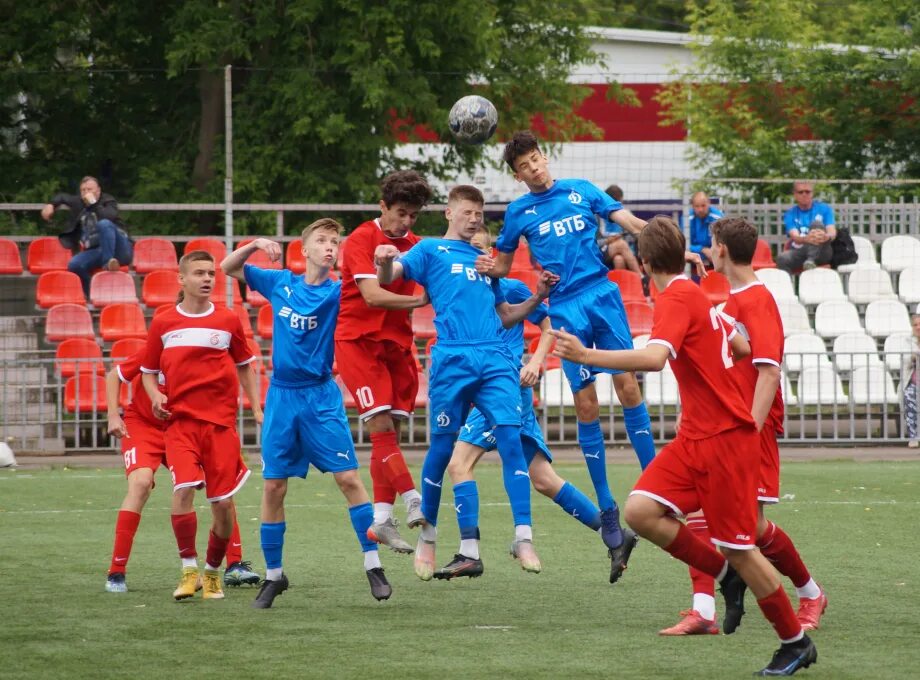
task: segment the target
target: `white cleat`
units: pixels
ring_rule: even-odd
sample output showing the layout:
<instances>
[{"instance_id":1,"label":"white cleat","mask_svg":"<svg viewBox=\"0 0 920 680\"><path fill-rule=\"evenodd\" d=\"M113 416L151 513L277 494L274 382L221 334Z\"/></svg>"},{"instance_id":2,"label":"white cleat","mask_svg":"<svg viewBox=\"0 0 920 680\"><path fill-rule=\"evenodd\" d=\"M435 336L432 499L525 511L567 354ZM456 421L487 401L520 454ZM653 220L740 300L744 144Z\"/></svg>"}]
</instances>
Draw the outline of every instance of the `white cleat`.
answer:
<instances>
[{"instance_id":1,"label":"white cleat","mask_svg":"<svg viewBox=\"0 0 920 680\"><path fill-rule=\"evenodd\" d=\"M434 541L429 541L420 537L415 551L414 568L416 574L422 581L430 581L433 577L435 569L435 549L436 545Z\"/></svg>"}]
</instances>

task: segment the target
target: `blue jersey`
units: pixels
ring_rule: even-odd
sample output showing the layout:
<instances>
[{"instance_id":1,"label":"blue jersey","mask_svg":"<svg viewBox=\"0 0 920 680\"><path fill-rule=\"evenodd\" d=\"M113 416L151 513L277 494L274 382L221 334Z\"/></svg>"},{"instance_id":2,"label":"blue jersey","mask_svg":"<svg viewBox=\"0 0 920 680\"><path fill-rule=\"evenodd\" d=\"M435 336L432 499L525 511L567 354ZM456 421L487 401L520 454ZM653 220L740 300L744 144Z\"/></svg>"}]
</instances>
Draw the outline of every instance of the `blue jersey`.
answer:
<instances>
[{"instance_id":1,"label":"blue jersey","mask_svg":"<svg viewBox=\"0 0 920 680\"><path fill-rule=\"evenodd\" d=\"M475 259L483 253L466 241L429 238L418 243L400 257L404 277L415 281L425 288L435 311L434 323L439 343L448 342L470 343L499 340L502 325L494 306L505 301L497 280L475 272Z\"/></svg>"},{"instance_id":2,"label":"blue jersey","mask_svg":"<svg viewBox=\"0 0 920 680\"><path fill-rule=\"evenodd\" d=\"M724 217L720 210L714 207L710 207L708 214L704 218L699 218L695 213L691 212L689 220L690 232L690 251L699 254L703 248L711 248L711 240L710 225L714 222Z\"/></svg>"},{"instance_id":3,"label":"blue jersey","mask_svg":"<svg viewBox=\"0 0 920 680\"><path fill-rule=\"evenodd\" d=\"M507 208L504 224L496 242L498 250L505 253L514 253L522 234L527 239L531 252L542 268L560 276L560 281L551 291L550 302L569 297L606 279L608 268L604 263L596 242L597 215L607 218L611 212L622 209L622 205L588 181L576 179L562 179L556 181L550 189L540 193L529 193L513 201Z\"/></svg>"},{"instance_id":4,"label":"blue jersey","mask_svg":"<svg viewBox=\"0 0 920 680\"><path fill-rule=\"evenodd\" d=\"M508 329L502 329L501 340L510 350L516 362L520 361L524 353L524 323L522 322ZM523 283L515 279L503 278L500 282L501 292L509 304L517 304L522 303L529 299L532 294L529 288ZM540 324L548 315L548 309L545 304L541 303L527 316L527 320L534 324Z\"/></svg>"},{"instance_id":5,"label":"blue jersey","mask_svg":"<svg viewBox=\"0 0 920 680\"><path fill-rule=\"evenodd\" d=\"M308 285L303 277L288 270L271 270L245 264L244 273L247 284L270 301L273 311L273 383L290 387L314 384L331 378L334 353L334 334L339 310L341 282L329 279L318 285Z\"/></svg>"},{"instance_id":6,"label":"blue jersey","mask_svg":"<svg viewBox=\"0 0 920 680\"><path fill-rule=\"evenodd\" d=\"M798 231L801 236L805 236L813 225L833 226L835 222L833 210L830 205L817 201L813 201L811 208L806 211L795 205L784 213L783 219L787 235L792 230Z\"/></svg>"}]
</instances>

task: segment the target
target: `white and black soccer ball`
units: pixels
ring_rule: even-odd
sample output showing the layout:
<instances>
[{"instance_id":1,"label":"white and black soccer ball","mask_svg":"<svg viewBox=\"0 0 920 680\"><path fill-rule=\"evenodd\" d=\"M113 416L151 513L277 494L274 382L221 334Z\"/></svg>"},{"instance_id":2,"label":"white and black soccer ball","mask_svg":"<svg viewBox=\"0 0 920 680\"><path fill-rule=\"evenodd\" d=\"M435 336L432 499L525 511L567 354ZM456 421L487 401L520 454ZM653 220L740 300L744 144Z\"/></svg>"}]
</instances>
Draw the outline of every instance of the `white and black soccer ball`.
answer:
<instances>
[{"instance_id":1,"label":"white and black soccer ball","mask_svg":"<svg viewBox=\"0 0 920 680\"><path fill-rule=\"evenodd\" d=\"M498 112L490 100L478 95L468 95L458 100L451 108L448 121L451 132L458 141L468 144L481 144L488 140L495 132L498 122Z\"/></svg>"}]
</instances>

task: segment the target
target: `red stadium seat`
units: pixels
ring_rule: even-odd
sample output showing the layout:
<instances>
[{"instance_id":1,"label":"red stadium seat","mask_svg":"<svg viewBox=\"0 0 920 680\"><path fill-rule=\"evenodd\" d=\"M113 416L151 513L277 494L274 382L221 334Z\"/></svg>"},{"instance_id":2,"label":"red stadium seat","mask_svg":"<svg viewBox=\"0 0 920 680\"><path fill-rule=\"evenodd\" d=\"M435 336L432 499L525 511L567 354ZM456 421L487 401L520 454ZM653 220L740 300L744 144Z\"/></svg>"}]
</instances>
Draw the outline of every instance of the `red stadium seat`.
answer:
<instances>
[{"instance_id":1,"label":"red stadium seat","mask_svg":"<svg viewBox=\"0 0 920 680\"><path fill-rule=\"evenodd\" d=\"M628 302L624 304L632 336L635 337L639 335L648 334L651 332L653 319L653 308L644 302Z\"/></svg>"},{"instance_id":2,"label":"red stadium seat","mask_svg":"<svg viewBox=\"0 0 920 680\"><path fill-rule=\"evenodd\" d=\"M304 274L306 267L306 261L302 251L302 243L301 239L297 239L288 243L286 249L286 265L288 269L297 274Z\"/></svg>"},{"instance_id":3,"label":"red stadium seat","mask_svg":"<svg viewBox=\"0 0 920 680\"><path fill-rule=\"evenodd\" d=\"M645 302L646 300L643 290L641 276L634 272L627 270L612 270L608 272L608 279L612 282L617 284L620 290L620 294L624 303L628 301L635 302Z\"/></svg>"},{"instance_id":4,"label":"red stadium seat","mask_svg":"<svg viewBox=\"0 0 920 680\"><path fill-rule=\"evenodd\" d=\"M93 275L90 287L90 299L93 305L100 308L110 304L127 303L138 303L134 279L130 274L120 271L101 271Z\"/></svg>"},{"instance_id":5,"label":"red stadium seat","mask_svg":"<svg viewBox=\"0 0 920 680\"><path fill-rule=\"evenodd\" d=\"M17 275L23 273L23 267L18 246L15 242L8 239L0 238L0 274L9 275Z\"/></svg>"},{"instance_id":6,"label":"red stadium seat","mask_svg":"<svg viewBox=\"0 0 920 680\"><path fill-rule=\"evenodd\" d=\"M213 289L211 295L212 302L216 305L227 306L227 283L228 277L218 269L216 275ZM242 302L243 299L240 292L239 281L231 277L230 279L233 292L233 302Z\"/></svg>"},{"instance_id":7,"label":"red stadium seat","mask_svg":"<svg viewBox=\"0 0 920 680\"><path fill-rule=\"evenodd\" d=\"M260 393L260 399L261 407L264 408L266 403L267 394L269 386L269 380L266 376L257 377L257 383ZM240 387L240 398L243 409L247 410L251 410L251 403L244 391Z\"/></svg>"},{"instance_id":8,"label":"red stadium seat","mask_svg":"<svg viewBox=\"0 0 920 680\"><path fill-rule=\"evenodd\" d=\"M50 271L40 275L37 282L36 291L36 301L38 306L43 309L48 309L58 304L68 303L82 306L86 304L81 281L78 275L68 271Z\"/></svg>"},{"instance_id":9,"label":"red stadium seat","mask_svg":"<svg viewBox=\"0 0 920 680\"><path fill-rule=\"evenodd\" d=\"M105 378L88 374L82 374L68 379L65 385L64 394L64 404L67 412L74 413L107 412Z\"/></svg>"},{"instance_id":10,"label":"red stadium seat","mask_svg":"<svg viewBox=\"0 0 920 680\"><path fill-rule=\"evenodd\" d=\"M730 291L730 284L728 280L724 275L714 271L710 271L708 275L700 280L700 286L702 290L708 297L712 305L717 305L727 301Z\"/></svg>"},{"instance_id":11,"label":"red stadium seat","mask_svg":"<svg viewBox=\"0 0 920 680\"><path fill-rule=\"evenodd\" d=\"M155 318L161 314L165 312L175 308L178 304L174 302L173 303L158 305L154 311L153 318Z\"/></svg>"},{"instance_id":12,"label":"red stadium seat","mask_svg":"<svg viewBox=\"0 0 920 680\"><path fill-rule=\"evenodd\" d=\"M529 321L525 319L523 333L525 341L528 341L534 338L538 338L542 333L541 329L537 326Z\"/></svg>"},{"instance_id":13,"label":"red stadium seat","mask_svg":"<svg viewBox=\"0 0 920 680\"><path fill-rule=\"evenodd\" d=\"M265 305L260 308L258 313L256 330L260 338L271 340L273 331L273 311L271 305Z\"/></svg>"},{"instance_id":14,"label":"red stadium seat","mask_svg":"<svg viewBox=\"0 0 920 680\"><path fill-rule=\"evenodd\" d=\"M27 255L28 268L31 274L39 274L50 271L59 270L66 270L72 256L70 251L64 248L60 243L57 237L38 237L29 244Z\"/></svg>"},{"instance_id":15,"label":"red stadium seat","mask_svg":"<svg viewBox=\"0 0 920 680\"><path fill-rule=\"evenodd\" d=\"M140 274L147 274L157 271L163 271L178 272L178 263L174 244L166 239L154 237L140 239L135 243L133 264L136 272Z\"/></svg>"},{"instance_id":16,"label":"red stadium seat","mask_svg":"<svg viewBox=\"0 0 920 680\"><path fill-rule=\"evenodd\" d=\"M230 309L237 313L237 315L240 319L244 332L246 338L251 340L254 336L253 329L248 311L242 305L236 305Z\"/></svg>"},{"instance_id":17,"label":"red stadium seat","mask_svg":"<svg viewBox=\"0 0 920 680\"><path fill-rule=\"evenodd\" d=\"M173 271L158 270L150 273L143 280L141 297L144 305L149 308L176 304L177 297L181 287L177 273Z\"/></svg>"},{"instance_id":18,"label":"red stadium seat","mask_svg":"<svg viewBox=\"0 0 920 680\"><path fill-rule=\"evenodd\" d=\"M144 340L136 338L125 338L114 342L109 352L110 359L114 365L120 364L132 356L137 352L145 347L146 343Z\"/></svg>"},{"instance_id":19,"label":"red stadium seat","mask_svg":"<svg viewBox=\"0 0 920 680\"><path fill-rule=\"evenodd\" d=\"M283 268L282 260L271 262L267 254L261 250L256 250L246 261L246 263L262 268L279 270ZM237 248L241 247L250 243L256 238L247 238L237 243Z\"/></svg>"},{"instance_id":20,"label":"red stadium seat","mask_svg":"<svg viewBox=\"0 0 920 680\"><path fill-rule=\"evenodd\" d=\"M752 266L754 270L769 268L776 268L776 264L773 258L771 249L768 243L763 239L758 239L753 259L752 260Z\"/></svg>"},{"instance_id":21,"label":"red stadium seat","mask_svg":"<svg viewBox=\"0 0 920 680\"><path fill-rule=\"evenodd\" d=\"M75 304L65 303L54 306L50 309L46 318L45 336L48 341L57 342L72 338L84 338L95 339L91 315L85 306Z\"/></svg>"},{"instance_id":22,"label":"red stadium seat","mask_svg":"<svg viewBox=\"0 0 920 680\"><path fill-rule=\"evenodd\" d=\"M540 272L532 269L524 270L519 270L513 269L508 273L508 278L512 278L521 281L529 288L531 292L535 292L540 275Z\"/></svg>"},{"instance_id":23,"label":"red stadium seat","mask_svg":"<svg viewBox=\"0 0 920 680\"><path fill-rule=\"evenodd\" d=\"M550 350L547 355L544 361L544 370L547 370L561 367L561 359L551 354L554 344L550 346ZM533 355L535 352L540 341L540 336L532 338L528 346L528 354Z\"/></svg>"},{"instance_id":24,"label":"red stadium seat","mask_svg":"<svg viewBox=\"0 0 920 680\"><path fill-rule=\"evenodd\" d=\"M513 255L512 270L527 271L539 270L540 269L531 259L529 247L526 242L520 241Z\"/></svg>"},{"instance_id":25,"label":"red stadium seat","mask_svg":"<svg viewBox=\"0 0 920 680\"><path fill-rule=\"evenodd\" d=\"M68 338L60 343L57 348L56 353L55 370L61 377L66 378L72 377L78 372L86 374L97 374L102 375L105 371L101 349L95 341L85 338Z\"/></svg>"},{"instance_id":26,"label":"red stadium seat","mask_svg":"<svg viewBox=\"0 0 920 680\"><path fill-rule=\"evenodd\" d=\"M269 304L269 301L260 293L251 287L247 287L247 290L245 298L247 303L252 307L262 307Z\"/></svg>"},{"instance_id":27,"label":"red stadium seat","mask_svg":"<svg viewBox=\"0 0 920 680\"><path fill-rule=\"evenodd\" d=\"M183 255L196 250L202 250L211 254L215 260L215 265L219 268L220 262L226 257L227 253L226 247L224 242L215 238L199 238L189 240L184 246Z\"/></svg>"},{"instance_id":28,"label":"red stadium seat","mask_svg":"<svg viewBox=\"0 0 920 680\"><path fill-rule=\"evenodd\" d=\"M114 341L126 338L136 338L145 339L147 335L147 330L142 310L138 304L123 303L109 305L103 308L100 317L100 334L105 341Z\"/></svg>"},{"instance_id":29,"label":"red stadium seat","mask_svg":"<svg viewBox=\"0 0 920 680\"><path fill-rule=\"evenodd\" d=\"M417 338L431 338L436 336L434 324L434 312L433 308L430 304L423 307L417 308L412 311L411 319L414 336Z\"/></svg>"}]
</instances>

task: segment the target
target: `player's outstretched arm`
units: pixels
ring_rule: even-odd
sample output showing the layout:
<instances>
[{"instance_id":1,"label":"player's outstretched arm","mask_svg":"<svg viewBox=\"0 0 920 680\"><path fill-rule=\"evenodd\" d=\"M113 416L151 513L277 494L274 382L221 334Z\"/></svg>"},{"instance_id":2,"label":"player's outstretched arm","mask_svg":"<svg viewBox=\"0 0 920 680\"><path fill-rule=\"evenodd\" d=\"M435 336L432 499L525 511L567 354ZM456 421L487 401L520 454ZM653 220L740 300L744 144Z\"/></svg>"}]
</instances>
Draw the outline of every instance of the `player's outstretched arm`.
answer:
<instances>
[{"instance_id":1,"label":"player's outstretched arm","mask_svg":"<svg viewBox=\"0 0 920 680\"><path fill-rule=\"evenodd\" d=\"M536 292L529 298L523 302L516 304L510 304L504 301L495 306L504 328L511 328L520 323L535 310L538 305L548 296L551 289L559 280L559 276L544 270L538 280Z\"/></svg>"},{"instance_id":2,"label":"player's outstretched arm","mask_svg":"<svg viewBox=\"0 0 920 680\"><path fill-rule=\"evenodd\" d=\"M493 278L503 278L509 274L513 261L513 253L506 253L499 251L494 259L490 254L483 254L478 256L475 261L475 268L478 273L489 276Z\"/></svg>"},{"instance_id":3,"label":"player's outstretched arm","mask_svg":"<svg viewBox=\"0 0 920 680\"><path fill-rule=\"evenodd\" d=\"M636 216L624 207L610 213L609 218L626 231L633 234L637 234L643 229L647 222Z\"/></svg>"},{"instance_id":4,"label":"player's outstretched arm","mask_svg":"<svg viewBox=\"0 0 920 680\"><path fill-rule=\"evenodd\" d=\"M111 369L106 375L105 381L106 389L107 415L108 413L107 434L120 438L125 437L127 433L124 422L119 412L119 400L120 384L121 382L117 367Z\"/></svg>"},{"instance_id":5,"label":"player's outstretched arm","mask_svg":"<svg viewBox=\"0 0 920 680\"><path fill-rule=\"evenodd\" d=\"M559 357L576 363L606 368L611 368L626 371L661 371L666 364L669 354L669 349L664 345L653 343L640 350L605 350L589 349L585 347L579 338L567 332L563 329L550 331L556 339L556 347L553 354Z\"/></svg>"},{"instance_id":6,"label":"player's outstretched arm","mask_svg":"<svg viewBox=\"0 0 920 680\"><path fill-rule=\"evenodd\" d=\"M395 246L388 244L381 244L375 249L374 256L374 261L377 268L377 278L379 284L384 285L391 283L395 280L402 277L403 273L403 266L395 259L399 256L399 251Z\"/></svg>"},{"instance_id":7,"label":"player's outstretched arm","mask_svg":"<svg viewBox=\"0 0 920 680\"><path fill-rule=\"evenodd\" d=\"M401 295L385 290L377 279L369 278L356 279L356 283L366 303L371 307L387 309L412 309L424 306L430 302L426 293L415 296Z\"/></svg>"},{"instance_id":8,"label":"player's outstretched arm","mask_svg":"<svg viewBox=\"0 0 920 680\"><path fill-rule=\"evenodd\" d=\"M231 252L220 264L222 270L225 274L245 283L243 268L245 261L257 250L263 250L268 256L271 262L280 262L282 250L280 244L265 238L259 238Z\"/></svg>"},{"instance_id":9,"label":"player's outstretched arm","mask_svg":"<svg viewBox=\"0 0 920 680\"><path fill-rule=\"evenodd\" d=\"M552 345L554 338L551 332L551 323L549 318L544 318L540 323L541 334L540 339L534 352L526 364L521 368L520 375L520 381L521 385L527 387L536 385L546 357Z\"/></svg>"},{"instance_id":10,"label":"player's outstretched arm","mask_svg":"<svg viewBox=\"0 0 920 680\"><path fill-rule=\"evenodd\" d=\"M261 404L261 397L257 382L257 377L253 368L254 361L243 365L237 366L238 379L241 386L252 407L254 418L258 424L262 424L264 419Z\"/></svg>"}]
</instances>

